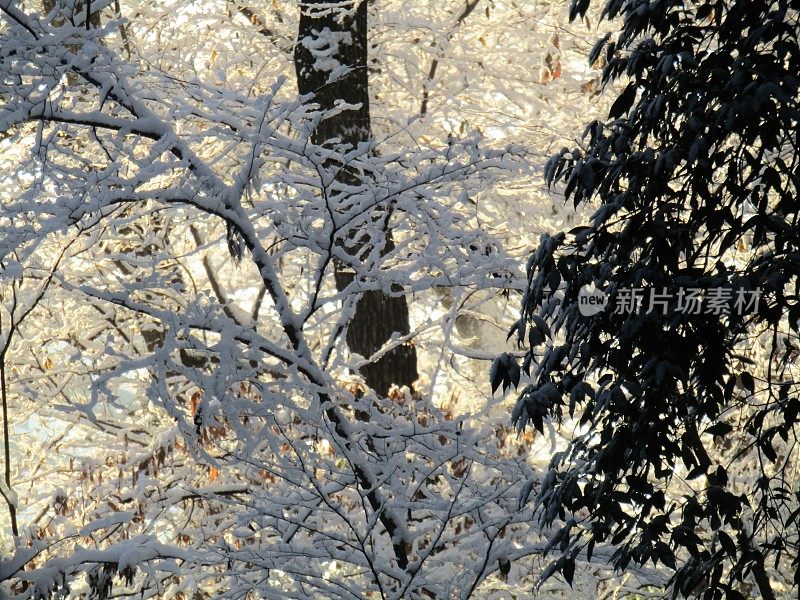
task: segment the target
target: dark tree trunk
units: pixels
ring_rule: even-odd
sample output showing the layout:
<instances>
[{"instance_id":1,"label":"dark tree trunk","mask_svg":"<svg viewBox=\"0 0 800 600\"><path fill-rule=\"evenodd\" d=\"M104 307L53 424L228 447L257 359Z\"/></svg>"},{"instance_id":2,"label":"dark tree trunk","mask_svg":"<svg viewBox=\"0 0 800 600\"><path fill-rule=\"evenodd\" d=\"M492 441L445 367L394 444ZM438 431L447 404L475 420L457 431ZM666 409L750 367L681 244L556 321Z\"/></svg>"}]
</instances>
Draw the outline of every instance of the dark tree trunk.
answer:
<instances>
[{"instance_id":1,"label":"dark tree trunk","mask_svg":"<svg viewBox=\"0 0 800 600\"><path fill-rule=\"evenodd\" d=\"M89 14L87 19L87 9L91 9L91 0L78 0L69 10L64 0L43 0L43 7L45 14L48 14L58 7L62 14L69 15L71 14L70 21L74 24L82 23L86 29L95 28L100 28L101 24L101 14L99 11ZM75 72L71 71L67 73L67 84L73 86L80 81ZM53 21L53 25L58 26L62 26L66 21L62 18L58 18ZM68 45L69 50L77 54L81 51L79 46Z\"/></svg>"},{"instance_id":2,"label":"dark tree trunk","mask_svg":"<svg viewBox=\"0 0 800 600\"><path fill-rule=\"evenodd\" d=\"M314 93L313 101L323 110L332 109L337 101L360 105L357 109L343 111L332 117L322 120L312 134L311 141L318 145L329 144L338 139L341 144L352 146L370 139L371 135L367 62L367 2L343 3L332 9L329 1L301 0L301 14L294 56L299 92L304 95ZM372 356L395 332L402 335L410 332L408 305L405 297L389 295L379 291L365 292L357 304L354 317L348 327L346 340L350 350L365 357ZM411 386L418 377L415 348L411 345L403 345L389 352L378 360L361 368L361 373L369 387L379 394L386 395L392 384ZM339 40L337 51L332 57L340 64L352 69L333 83L328 83L329 71L315 69L315 58L310 48L327 38ZM347 265L336 264L336 285L340 292L353 281L354 273ZM357 242L348 252L354 256L365 248L358 231L347 232L347 237ZM351 170L341 169L338 178L341 183L350 184L357 183L359 175ZM385 243L387 250L392 248L391 237L387 231ZM380 214L374 214L376 222L383 221Z\"/></svg>"},{"instance_id":3,"label":"dark tree trunk","mask_svg":"<svg viewBox=\"0 0 800 600\"><path fill-rule=\"evenodd\" d=\"M91 8L91 0L80 0L74 3L71 11L66 11L66 4L61 0L43 0L44 13L48 14L57 6L67 12L71 12L73 19L85 25L87 29L92 28L99 28L101 25L101 15L100 11L94 12L89 14L88 25L86 23L86 11ZM85 4L88 1L89 5ZM56 25L60 24L57 21Z\"/></svg>"}]
</instances>

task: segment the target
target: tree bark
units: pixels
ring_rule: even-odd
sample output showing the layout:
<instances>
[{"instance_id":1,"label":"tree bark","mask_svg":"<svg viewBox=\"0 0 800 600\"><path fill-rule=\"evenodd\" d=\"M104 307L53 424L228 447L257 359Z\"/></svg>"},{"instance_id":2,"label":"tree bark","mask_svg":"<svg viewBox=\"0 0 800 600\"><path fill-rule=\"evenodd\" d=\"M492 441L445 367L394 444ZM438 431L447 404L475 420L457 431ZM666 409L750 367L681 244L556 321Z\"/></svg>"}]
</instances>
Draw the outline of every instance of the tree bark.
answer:
<instances>
[{"instance_id":1,"label":"tree bark","mask_svg":"<svg viewBox=\"0 0 800 600\"><path fill-rule=\"evenodd\" d=\"M371 129L368 78L367 1L342 1L332 8L329 1L301 0L301 14L294 57L299 93L314 94L313 100L323 111L332 109L337 101L359 106L322 120L312 133L311 142L320 146L336 142L350 147L371 139ZM396 333L403 335L410 333L408 303L404 296L390 295L382 291L369 291L364 293L357 303L354 316L347 330L346 341L350 351L368 358ZM410 344L397 347L374 362L362 367L360 371L367 385L380 395L386 395L392 384L411 386L418 377L415 348ZM349 73L328 84L329 70L317 67L313 49L327 40L337 45L331 57L340 64L350 68ZM335 277L337 288L341 292L354 280L355 274L352 268L337 261ZM355 256L365 249L358 231L348 232L344 238L357 241L347 252ZM358 182L360 176L351 170L341 169L337 178L339 182L350 185ZM393 247L390 233L385 232L387 252ZM374 214L373 218L377 221L386 215ZM339 246L344 248L344 240L339 240Z\"/></svg>"}]
</instances>

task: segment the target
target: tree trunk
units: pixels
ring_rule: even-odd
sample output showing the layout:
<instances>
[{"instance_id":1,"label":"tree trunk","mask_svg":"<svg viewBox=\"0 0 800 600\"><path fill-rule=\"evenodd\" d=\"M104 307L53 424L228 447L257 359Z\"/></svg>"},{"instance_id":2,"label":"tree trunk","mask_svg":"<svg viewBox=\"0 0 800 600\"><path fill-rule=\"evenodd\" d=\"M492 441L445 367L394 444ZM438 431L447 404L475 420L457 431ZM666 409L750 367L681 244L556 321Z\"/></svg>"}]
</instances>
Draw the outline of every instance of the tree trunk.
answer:
<instances>
[{"instance_id":1,"label":"tree trunk","mask_svg":"<svg viewBox=\"0 0 800 600\"><path fill-rule=\"evenodd\" d=\"M318 145L330 144L336 138L343 145L354 146L371 138L367 58L367 0L332 4L327 1L301 0L301 14L294 56L299 93L304 94L314 93L314 101L323 111L333 108L337 100L360 106L322 120L312 134L311 141ZM405 297L389 295L381 291L364 292L357 304L354 317L348 327L346 341L351 352L369 357L396 333L403 335L410 332L408 305ZM415 347L403 344L360 370L368 386L381 395L386 395L392 384L411 386L418 376ZM329 58L352 69L333 83L327 83L330 65L318 64L313 51L326 43L337 46ZM341 292L353 281L355 274L348 266L337 263L335 277L337 288ZM358 182L359 174L341 168L338 178L339 182L351 185ZM347 250L352 256L365 249L362 242L358 244L358 232L350 232L349 237L356 240L355 249ZM386 249L392 249L391 235L386 231ZM379 221L380 214L373 217Z\"/></svg>"}]
</instances>

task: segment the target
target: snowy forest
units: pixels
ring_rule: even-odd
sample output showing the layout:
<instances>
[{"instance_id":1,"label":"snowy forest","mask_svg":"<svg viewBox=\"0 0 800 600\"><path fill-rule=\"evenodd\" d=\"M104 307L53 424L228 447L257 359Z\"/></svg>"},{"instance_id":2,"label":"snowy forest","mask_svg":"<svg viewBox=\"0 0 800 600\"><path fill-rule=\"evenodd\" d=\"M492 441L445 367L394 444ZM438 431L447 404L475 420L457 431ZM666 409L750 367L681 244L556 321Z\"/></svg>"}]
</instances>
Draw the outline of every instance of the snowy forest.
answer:
<instances>
[{"instance_id":1,"label":"snowy forest","mask_svg":"<svg viewBox=\"0 0 800 600\"><path fill-rule=\"evenodd\" d=\"M800 584L800 0L0 0L0 599L341 600L797 598Z\"/></svg>"}]
</instances>

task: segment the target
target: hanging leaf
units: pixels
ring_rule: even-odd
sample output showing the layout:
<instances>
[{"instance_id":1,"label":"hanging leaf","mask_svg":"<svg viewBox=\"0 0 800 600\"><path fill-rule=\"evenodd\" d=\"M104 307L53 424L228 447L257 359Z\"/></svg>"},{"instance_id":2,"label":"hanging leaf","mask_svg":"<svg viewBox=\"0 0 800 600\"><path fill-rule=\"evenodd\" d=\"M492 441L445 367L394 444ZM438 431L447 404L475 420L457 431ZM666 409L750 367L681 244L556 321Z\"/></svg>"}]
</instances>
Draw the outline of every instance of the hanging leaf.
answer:
<instances>
[{"instance_id":1,"label":"hanging leaf","mask_svg":"<svg viewBox=\"0 0 800 600\"><path fill-rule=\"evenodd\" d=\"M609 118L618 118L626 114L633 104L636 96L637 85L633 82L627 86L614 102L609 110Z\"/></svg>"}]
</instances>

